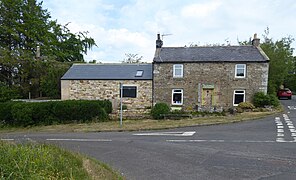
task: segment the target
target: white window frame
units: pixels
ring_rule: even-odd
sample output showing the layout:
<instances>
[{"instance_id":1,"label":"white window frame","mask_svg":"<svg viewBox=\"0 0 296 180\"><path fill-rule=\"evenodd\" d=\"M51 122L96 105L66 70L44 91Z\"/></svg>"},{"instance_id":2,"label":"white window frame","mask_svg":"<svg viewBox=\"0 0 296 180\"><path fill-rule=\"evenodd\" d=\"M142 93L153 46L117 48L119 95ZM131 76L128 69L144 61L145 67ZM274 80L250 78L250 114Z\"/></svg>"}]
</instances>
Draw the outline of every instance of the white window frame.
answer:
<instances>
[{"instance_id":1,"label":"white window frame","mask_svg":"<svg viewBox=\"0 0 296 180\"><path fill-rule=\"evenodd\" d=\"M235 78L246 78L246 64L236 64L235 67ZM242 69L243 68L238 68L238 66L243 66L244 74L243 76L237 76L237 71L238 69Z\"/></svg>"},{"instance_id":2,"label":"white window frame","mask_svg":"<svg viewBox=\"0 0 296 180\"><path fill-rule=\"evenodd\" d=\"M183 76L183 64L174 64L173 67L173 77L176 78L182 78ZM181 70L181 74L176 74L176 70Z\"/></svg>"},{"instance_id":3,"label":"white window frame","mask_svg":"<svg viewBox=\"0 0 296 180\"><path fill-rule=\"evenodd\" d=\"M238 104L235 104L235 95L244 95L243 102L245 102L246 95L245 94L245 90L234 90L233 95L233 106L238 106ZM241 92L237 93L237 91L242 91L242 94Z\"/></svg>"},{"instance_id":4,"label":"white window frame","mask_svg":"<svg viewBox=\"0 0 296 180\"><path fill-rule=\"evenodd\" d=\"M183 105L183 89L172 89L172 105ZM181 93L181 102L179 103L175 103L174 100L174 94L178 94L176 93Z\"/></svg>"}]
</instances>

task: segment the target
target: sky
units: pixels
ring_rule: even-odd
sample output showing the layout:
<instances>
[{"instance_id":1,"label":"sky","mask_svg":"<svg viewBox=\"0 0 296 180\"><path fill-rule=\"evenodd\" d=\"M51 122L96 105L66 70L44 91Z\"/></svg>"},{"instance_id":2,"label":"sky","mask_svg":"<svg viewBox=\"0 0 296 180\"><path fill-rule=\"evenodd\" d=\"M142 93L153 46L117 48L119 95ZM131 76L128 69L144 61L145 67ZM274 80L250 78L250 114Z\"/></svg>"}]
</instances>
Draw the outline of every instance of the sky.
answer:
<instances>
[{"instance_id":1,"label":"sky","mask_svg":"<svg viewBox=\"0 0 296 180\"><path fill-rule=\"evenodd\" d=\"M238 45L238 41L248 40L256 32L259 38L263 39L264 30L269 27L269 37L275 40L290 36L296 38L296 0L89 0L85 1L79 0L44 0L42 6L50 12L52 19L63 25L67 24L72 33L83 32L88 32L88 36L95 39L97 46L92 48L84 57L86 61L96 60L105 63L116 63L120 62L126 58L126 54L138 54L138 57L143 56L142 61L147 62L152 62L154 55L156 38L158 33L162 35L164 47L183 47L192 44L196 44L202 46L213 44L224 45L222 44ZM295 41L291 47L296 48Z\"/></svg>"}]
</instances>

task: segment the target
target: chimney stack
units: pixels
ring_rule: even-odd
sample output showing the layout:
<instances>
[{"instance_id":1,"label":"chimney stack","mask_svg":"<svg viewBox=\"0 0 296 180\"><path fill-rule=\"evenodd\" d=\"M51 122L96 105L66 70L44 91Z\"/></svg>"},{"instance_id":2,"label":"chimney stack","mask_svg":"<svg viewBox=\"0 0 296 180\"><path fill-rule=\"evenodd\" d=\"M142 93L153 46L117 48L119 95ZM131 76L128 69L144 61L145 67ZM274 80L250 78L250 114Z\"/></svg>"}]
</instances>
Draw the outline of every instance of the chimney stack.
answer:
<instances>
[{"instance_id":1,"label":"chimney stack","mask_svg":"<svg viewBox=\"0 0 296 180\"><path fill-rule=\"evenodd\" d=\"M260 40L257 36L257 32L256 34L255 32L254 37L252 41L252 45L258 47L260 46Z\"/></svg>"},{"instance_id":2,"label":"chimney stack","mask_svg":"<svg viewBox=\"0 0 296 180\"><path fill-rule=\"evenodd\" d=\"M163 42L160 38L160 34L157 34L156 47L157 48L161 48L163 44Z\"/></svg>"}]
</instances>

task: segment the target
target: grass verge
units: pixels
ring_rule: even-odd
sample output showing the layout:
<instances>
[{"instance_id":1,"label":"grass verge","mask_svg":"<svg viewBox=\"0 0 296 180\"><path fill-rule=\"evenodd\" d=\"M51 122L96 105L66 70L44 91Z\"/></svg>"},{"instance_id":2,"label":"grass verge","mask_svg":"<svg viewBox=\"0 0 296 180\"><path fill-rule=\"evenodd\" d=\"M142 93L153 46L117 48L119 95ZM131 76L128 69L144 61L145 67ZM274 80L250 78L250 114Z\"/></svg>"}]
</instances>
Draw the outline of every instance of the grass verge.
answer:
<instances>
[{"instance_id":1,"label":"grass verge","mask_svg":"<svg viewBox=\"0 0 296 180\"><path fill-rule=\"evenodd\" d=\"M116 173L110 168L106 165L99 162L82 156L76 153L72 153L52 145L38 144L16 144L0 141L0 179L70 179L87 179L124 179Z\"/></svg>"},{"instance_id":2,"label":"grass verge","mask_svg":"<svg viewBox=\"0 0 296 180\"><path fill-rule=\"evenodd\" d=\"M124 120L122 128L119 125L119 121L113 121L96 123L74 124L57 125L45 126L40 126L25 128L5 128L0 130L0 133L15 132L92 132L115 131L130 131L151 130L164 129L182 127L204 125L223 124L227 123L231 123L249 120L257 119L265 117L269 115L275 114L281 112L280 111L262 112L248 112L240 113L234 116L222 116L202 117L190 119L172 120L153 120L149 119L145 120Z\"/></svg>"}]
</instances>

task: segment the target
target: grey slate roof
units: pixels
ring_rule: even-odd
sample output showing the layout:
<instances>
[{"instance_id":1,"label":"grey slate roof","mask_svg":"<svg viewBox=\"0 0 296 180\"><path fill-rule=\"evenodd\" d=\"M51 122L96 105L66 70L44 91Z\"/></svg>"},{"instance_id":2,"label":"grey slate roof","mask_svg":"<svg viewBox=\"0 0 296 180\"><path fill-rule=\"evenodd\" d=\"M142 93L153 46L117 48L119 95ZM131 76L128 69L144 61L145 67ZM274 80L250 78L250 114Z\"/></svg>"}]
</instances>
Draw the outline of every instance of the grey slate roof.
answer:
<instances>
[{"instance_id":1,"label":"grey slate roof","mask_svg":"<svg viewBox=\"0 0 296 180\"><path fill-rule=\"evenodd\" d=\"M264 62L269 61L268 57L265 54L261 49L254 46L215 46L211 47L163 47L160 49L159 56L155 57L153 61L156 62L246 62Z\"/></svg>"},{"instance_id":2,"label":"grey slate roof","mask_svg":"<svg viewBox=\"0 0 296 180\"><path fill-rule=\"evenodd\" d=\"M61 79L64 80L152 80L152 64L74 64L64 75ZM136 77L136 74L137 70L143 70L143 76L141 77Z\"/></svg>"}]
</instances>

